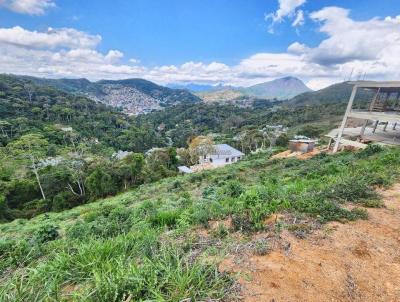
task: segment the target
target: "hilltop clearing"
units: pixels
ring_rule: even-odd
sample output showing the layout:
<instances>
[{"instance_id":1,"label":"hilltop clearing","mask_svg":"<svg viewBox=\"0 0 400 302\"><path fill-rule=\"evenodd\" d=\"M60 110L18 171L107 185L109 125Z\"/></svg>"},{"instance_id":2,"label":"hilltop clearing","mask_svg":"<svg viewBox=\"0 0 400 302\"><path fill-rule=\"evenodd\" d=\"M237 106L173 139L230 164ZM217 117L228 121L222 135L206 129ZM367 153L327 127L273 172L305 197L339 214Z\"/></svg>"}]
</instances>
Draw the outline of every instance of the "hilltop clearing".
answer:
<instances>
[{"instance_id":1,"label":"hilltop clearing","mask_svg":"<svg viewBox=\"0 0 400 302\"><path fill-rule=\"evenodd\" d=\"M333 222L329 223L305 239L299 238L286 230L279 235L279 246L267 255L255 255L245 259L237 255L229 257L220 264L220 270L240 273L243 301L249 302L262 301L306 301L310 302L335 301L362 301L366 302L383 301L396 301L400 294L400 287L398 283L400 279L400 253L398 247L400 243L399 231L400 227L400 184L396 184L393 188L381 191L385 208L367 209L369 219L345 223Z\"/></svg>"}]
</instances>

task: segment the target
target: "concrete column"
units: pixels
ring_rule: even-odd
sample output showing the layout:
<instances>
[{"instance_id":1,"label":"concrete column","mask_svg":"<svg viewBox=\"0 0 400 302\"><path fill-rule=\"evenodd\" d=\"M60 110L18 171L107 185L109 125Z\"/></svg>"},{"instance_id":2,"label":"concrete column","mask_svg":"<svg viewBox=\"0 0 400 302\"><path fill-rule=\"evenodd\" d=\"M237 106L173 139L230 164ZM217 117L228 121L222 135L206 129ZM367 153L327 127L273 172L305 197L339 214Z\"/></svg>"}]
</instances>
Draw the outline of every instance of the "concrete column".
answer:
<instances>
[{"instance_id":1,"label":"concrete column","mask_svg":"<svg viewBox=\"0 0 400 302\"><path fill-rule=\"evenodd\" d=\"M378 119L375 123L372 133L375 133L377 127L379 123L379 121Z\"/></svg>"},{"instance_id":2,"label":"concrete column","mask_svg":"<svg viewBox=\"0 0 400 302\"><path fill-rule=\"evenodd\" d=\"M336 153L338 149L343 133L344 129L346 125L347 120L352 108L353 103L355 98L358 86L356 85L354 85L349 101L347 106L346 111L344 115L338 135L336 139L335 145L333 151L333 153Z\"/></svg>"}]
</instances>

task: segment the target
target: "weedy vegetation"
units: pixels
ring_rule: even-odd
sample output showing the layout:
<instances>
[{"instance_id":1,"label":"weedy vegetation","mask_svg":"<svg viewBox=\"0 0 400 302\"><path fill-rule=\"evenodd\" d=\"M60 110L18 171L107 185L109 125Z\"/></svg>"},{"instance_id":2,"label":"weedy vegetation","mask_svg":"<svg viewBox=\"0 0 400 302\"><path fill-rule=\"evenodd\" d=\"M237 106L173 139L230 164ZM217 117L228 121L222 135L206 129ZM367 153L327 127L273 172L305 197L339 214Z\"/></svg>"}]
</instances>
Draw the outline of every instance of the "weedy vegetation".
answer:
<instances>
[{"instance_id":1,"label":"weedy vegetation","mask_svg":"<svg viewBox=\"0 0 400 302\"><path fill-rule=\"evenodd\" d=\"M307 217L321 224L334 220L345 221L367 218L366 206L382 206L375 190L376 186L388 186L398 179L400 171L400 150L372 146L360 152L331 155L320 155L306 161L293 159L270 160L266 154L255 155L239 163L216 170L164 179L155 183L147 184L125 193L58 213L49 213L35 217L30 220L20 219L0 225L0 301L178 301L189 298L193 301L212 299L229 299L235 276L220 272L217 263L205 256L225 250L221 246L231 244L235 232L241 232L244 237L267 230L266 220L271 214L282 213L300 217ZM221 221L231 217L231 227L220 223L215 229L208 229L210 235L207 247L203 244L199 229L207 230L211 221ZM281 222L275 230L286 228L303 236L308 232L307 224L288 226ZM261 241L256 243L254 253L258 255L266 255L270 249L268 242ZM351 210L343 206L347 203L355 204Z\"/></svg>"}]
</instances>

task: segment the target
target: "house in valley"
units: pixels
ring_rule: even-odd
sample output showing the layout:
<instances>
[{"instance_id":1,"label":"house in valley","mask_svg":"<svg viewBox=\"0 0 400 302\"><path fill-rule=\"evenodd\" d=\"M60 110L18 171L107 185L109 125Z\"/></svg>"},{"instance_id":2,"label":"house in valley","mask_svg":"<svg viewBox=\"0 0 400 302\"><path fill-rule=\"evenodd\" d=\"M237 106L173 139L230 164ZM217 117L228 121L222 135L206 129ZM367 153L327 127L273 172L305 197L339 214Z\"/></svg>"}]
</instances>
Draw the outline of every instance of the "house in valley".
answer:
<instances>
[{"instance_id":1,"label":"house in valley","mask_svg":"<svg viewBox=\"0 0 400 302\"><path fill-rule=\"evenodd\" d=\"M199 156L198 166L202 166L211 168L215 168L220 167L240 161L244 157L244 153L238 150L227 144L218 144L213 146L206 154Z\"/></svg>"},{"instance_id":2,"label":"house in valley","mask_svg":"<svg viewBox=\"0 0 400 302\"><path fill-rule=\"evenodd\" d=\"M238 161L242 159L245 154L227 144L218 144L213 146L212 150L208 153L199 157L199 164L210 164L215 167L224 166Z\"/></svg>"},{"instance_id":3,"label":"house in valley","mask_svg":"<svg viewBox=\"0 0 400 302\"><path fill-rule=\"evenodd\" d=\"M205 154L199 156L197 164L192 166L189 168L185 166L177 167L181 173L190 173L208 169L212 169L220 167L240 161L244 156L245 154L227 144L218 144L216 145L210 146Z\"/></svg>"}]
</instances>

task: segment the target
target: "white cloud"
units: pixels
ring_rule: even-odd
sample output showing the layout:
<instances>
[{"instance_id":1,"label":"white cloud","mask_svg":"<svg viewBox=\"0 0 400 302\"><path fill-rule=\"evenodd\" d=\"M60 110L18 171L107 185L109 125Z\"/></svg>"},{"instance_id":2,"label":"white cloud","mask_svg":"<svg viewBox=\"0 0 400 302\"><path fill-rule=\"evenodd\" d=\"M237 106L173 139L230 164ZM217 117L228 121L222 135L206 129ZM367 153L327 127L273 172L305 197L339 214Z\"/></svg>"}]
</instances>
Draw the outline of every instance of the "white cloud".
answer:
<instances>
[{"instance_id":1,"label":"white cloud","mask_svg":"<svg viewBox=\"0 0 400 302\"><path fill-rule=\"evenodd\" d=\"M295 42L288 46L288 52L294 54L302 54L306 52L309 48L304 44L302 44L298 42Z\"/></svg>"},{"instance_id":2,"label":"white cloud","mask_svg":"<svg viewBox=\"0 0 400 302\"><path fill-rule=\"evenodd\" d=\"M292 26L297 27L295 26L303 25L304 23L304 12L302 10L298 10L296 16L295 20L292 22Z\"/></svg>"},{"instance_id":3,"label":"white cloud","mask_svg":"<svg viewBox=\"0 0 400 302\"><path fill-rule=\"evenodd\" d=\"M337 7L326 7L309 15L316 22L321 22L320 31L328 36L317 47L308 47L297 42L289 46L288 51L294 52L303 57L305 61L327 67L331 69L336 69L348 74L350 70L354 68L357 73L366 73L368 78L386 78L399 79L400 75L400 58L398 54L400 53L400 17L373 18L365 21L355 21L349 17L349 10Z\"/></svg>"},{"instance_id":4,"label":"white cloud","mask_svg":"<svg viewBox=\"0 0 400 302\"><path fill-rule=\"evenodd\" d=\"M302 5L307 1L305 0L279 0L279 9L274 13L269 14L269 18L270 18L275 22L282 22L284 17L290 16L294 16L293 15L298 7Z\"/></svg>"},{"instance_id":5,"label":"white cloud","mask_svg":"<svg viewBox=\"0 0 400 302\"><path fill-rule=\"evenodd\" d=\"M135 65L139 64L140 62L140 60L134 58L130 58L132 59L129 59L129 62Z\"/></svg>"},{"instance_id":6,"label":"white cloud","mask_svg":"<svg viewBox=\"0 0 400 302\"><path fill-rule=\"evenodd\" d=\"M34 15L44 15L47 10L56 6L53 0L0 0L0 7L4 7L8 9L17 13L23 14Z\"/></svg>"},{"instance_id":7,"label":"white cloud","mask_svg":"<svg viewBox=\"0 0 400 302\"><path fill-rule=\"evenodd\" d=\"M136 59L125 59L123 53L115 48L104 53L97 49L101 40L101 36L93 35L70 28L51 29L41 32L28 30L21 27L0 28L0 73L12 73L51 77L86 77L92 80L103 79L116 79L134 77L140 77L162 84L177 82L218 83L246 86L289 75L301 78L313 89L318 89L348 77L353 69L353 79L366 73L368 79L400 79L400 16L373 19L362 21L356 21L350 18L348 10L336 7L327 7L310 14L310 18L319 25L319 30L326 36L315 48L300 41L294 41L285 52L277 53L258 53L243 59L238 64L228 65L221 62L195 62L191 61L178 65L165 65L147 68Z\"/></svg>"},{"instance_id":8,"label":"white cloud","mask_svg":"<svg viewBox=\"0 0 400 302\"><path fill-rule=\"evenodd\" d=\"M304 24L304 14L302 10L297 9L304 4L307 0L279 0L279 6L278 10L274 13L267 14L265 17L266 20L272 20L272 21L269 27L269 32L273 34L275 23L280 23L287 17L296 19L292 22L292 26L298 26Z\"/></svg>"},{"instance_id":9,"label":"white cloud","mask_svg":"<svg viewBox=\"0 0 400 302\"><path fill-rule=\"evenodd\" d=\"M111 50L106 54L105 59L106 60L112 63L114 62L118 62L119 60L123 58L123 56L124 56L122 52L117 50Z\"/></svg>"},{"instance_id":10,"label":"white cloud","mask_svg":"<svg viewBox=\"0 0 400 302\"><path fill-rule=\"evenodd\" d=\"M59 47L76 48L95 48L100 42L102 38L98 35L92 35L70 28L64 28L58 29L48 28L47 32L30 31L18 26L10 28L0 28L0 43L33 48L55 48Z\"/></svg>"},{"instance_id":11,"label":"white cloud","mask_svg":"<svg viewBox=\"0 0 400 302\"><path fill-rule=\"evenodd\" d=\"M310 89L314 90L318 90L325 87L329 86L337 82L337 80L333 78L317 78L309 80L305 83Z\"/></svg>"}]
</instances>

